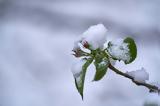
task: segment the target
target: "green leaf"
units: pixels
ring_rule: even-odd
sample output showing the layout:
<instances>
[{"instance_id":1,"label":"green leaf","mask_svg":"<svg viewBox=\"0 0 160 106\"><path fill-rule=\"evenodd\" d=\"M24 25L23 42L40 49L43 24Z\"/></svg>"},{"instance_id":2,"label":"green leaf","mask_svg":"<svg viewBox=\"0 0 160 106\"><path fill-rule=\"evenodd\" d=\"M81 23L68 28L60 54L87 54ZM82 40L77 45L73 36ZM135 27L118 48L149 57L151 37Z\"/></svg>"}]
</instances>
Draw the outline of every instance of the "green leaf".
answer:
<instances>
[{"instance_id":1,"label":"green leaf","mask_svg":"<svg viewBox=\"0 0 160 106\"><path fill-rule=\"evenodd\" d=\"M85 79L86 71L89 65L92 63L93 59L94 58L90 58L88 59L87 59L82 68L82 70L79 76L77 77L75 77L75 83L76 87L82 98L83 101L83 93L84 83Z\"/></svg>"},{"instance_id":2,"label":"green leaf","mask_svg":"<svg viewBox=\"0 0 160 106\"><path fill-rule=\"evenodd\" d=\"M96 68L96 72L94 78L93 82L94 81L98 81L101 80L104 76L106 74L109 63L108 58L107 58L102 54L98 54L95 56L95 60L94 64Z\"/></svg>"},{"instance_id":3,"label":"green leaf","mask_svg":"<svg viewBox=\"0 0 160 106\"><path fill-rule=\"evenodd\" d=\"M129 61L125 61L125 64L128 64L134 61L137 56L137 48L135 42L132 38L128 37L127 38L123 40L125 41L123 42L128 43L128 45L130 56L130 60Z\"/></svg>"},{"instance_id":4,"label":"green leaf","mask_svg":"<svg viewBox=\"0 0 160 106\"><path fill-rule=\"evenodd\" d=\"M137 55L137 48L135 42L132 38L128 37L124 39L119 39L114 41L110 41L108 44L107 52L108 52L112 59L122 61L120 60L124 61L125 64L128 64L134 61Z\"/></svg>"}]
</instances>

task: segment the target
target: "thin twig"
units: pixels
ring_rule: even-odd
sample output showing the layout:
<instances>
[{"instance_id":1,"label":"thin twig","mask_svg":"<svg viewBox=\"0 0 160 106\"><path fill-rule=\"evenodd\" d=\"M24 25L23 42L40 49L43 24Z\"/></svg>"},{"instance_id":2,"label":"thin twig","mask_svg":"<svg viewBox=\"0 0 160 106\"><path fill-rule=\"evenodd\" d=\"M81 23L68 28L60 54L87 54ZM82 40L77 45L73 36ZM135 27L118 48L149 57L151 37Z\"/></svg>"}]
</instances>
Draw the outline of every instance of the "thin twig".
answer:
<instances>
[{"instance_id":1,"label":"thin twig","mask_svg":"<svg viewBox=\"0 0 160 106\"><path fill-rule=\"evenodd\" d=\"M111 70L118 74L127 78L131 79L133 83L134 81L134 83L139 86L143 86L148 88L150 92L156 92L160 93L160 91L159 87L158 87L154 85L149 84L145 82L139 82L134 80L134 78L126 73L123 72L119 70L110 64L109 67Z\"/></svg>"}]
</instances>

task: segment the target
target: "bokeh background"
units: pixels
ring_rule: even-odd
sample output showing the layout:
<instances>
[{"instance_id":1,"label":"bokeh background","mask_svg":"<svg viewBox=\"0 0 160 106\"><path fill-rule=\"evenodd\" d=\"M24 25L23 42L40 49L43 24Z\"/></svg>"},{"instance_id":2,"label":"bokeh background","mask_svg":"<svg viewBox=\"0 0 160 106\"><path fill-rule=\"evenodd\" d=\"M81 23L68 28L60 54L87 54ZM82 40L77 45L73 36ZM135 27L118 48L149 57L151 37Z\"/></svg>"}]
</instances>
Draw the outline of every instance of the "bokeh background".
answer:
<instances>
[{"instance_id":1,"label":"bokeh background","mask_svg":"<svg viewBox=\"0 0 160 106\"><path fill-rule=\"evenodd\" d=\"M109 40L129 36L134 38L138 46L138 58L131 64L126 66L121 62L115 65L120 69L126 71L131 71L144 67L150 75L150 82L160 82L160 25L160 0L0 0L0 106L143 106L144 102L150 98L152 98L145 87L138 87L127 79L117 75L109 70L108 71L106 76L100 82L91 82L95 71L93 66L90 65L86 78L84 93L84 100L83 102L75 87L74 80L70 68L74 58L71 51L72 49L74 40L85 31L88 27L102 22L108 28L107 40Z\"/></svg>"}]
</instances>

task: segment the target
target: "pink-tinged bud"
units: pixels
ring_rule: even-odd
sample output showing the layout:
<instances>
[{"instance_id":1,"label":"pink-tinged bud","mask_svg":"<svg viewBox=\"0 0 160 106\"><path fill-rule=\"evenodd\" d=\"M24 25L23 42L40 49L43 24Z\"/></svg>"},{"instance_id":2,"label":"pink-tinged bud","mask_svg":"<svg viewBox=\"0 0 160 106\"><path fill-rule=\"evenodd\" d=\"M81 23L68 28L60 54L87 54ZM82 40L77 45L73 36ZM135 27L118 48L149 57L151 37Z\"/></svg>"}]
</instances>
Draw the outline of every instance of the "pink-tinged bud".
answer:
<instances>
[{"instance_id":1,"label":"pink-tinged bud","mask_svg":"<svg viewBox=\"0 0 160 106\"><path fill-rule=\"evenodd\" d=\"M76 57L81 57L82 55L82 51L79 49L75 50L71 50L75 53L73 55Z\"/></svg>"},{"instance_id":2,"label":"pink-tinged bud","mask_svg":"<svg viewBox=\"0 0 160 106\"><path fill-rule=\"evenodd\" d=\"M84 40L80 43L82 43L83 47L88 48L89 48L89 45L87 41L85 40Z\"/></svg>"},{"instance_id":3,"label":"pink-tinged bud","mask_svg":"<svg viewBox=\"0 0 160 106\"><path fill-rule=\"evenodd\" d=\"M83 41L76 41L75 43L74 41L74 46L72 51L75 53L73 55L76 57L80 57L84 55L83 53L85 53L81 50L81 46L80 48L79 43Z\"/></svg>"}]
</instances>

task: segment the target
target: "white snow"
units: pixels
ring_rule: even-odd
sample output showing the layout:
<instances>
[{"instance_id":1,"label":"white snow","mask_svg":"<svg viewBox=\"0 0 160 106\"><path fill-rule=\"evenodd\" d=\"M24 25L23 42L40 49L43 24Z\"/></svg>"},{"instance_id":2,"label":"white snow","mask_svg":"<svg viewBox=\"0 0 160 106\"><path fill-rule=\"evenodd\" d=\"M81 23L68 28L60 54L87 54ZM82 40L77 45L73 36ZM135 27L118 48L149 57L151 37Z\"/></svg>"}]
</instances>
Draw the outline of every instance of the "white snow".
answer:
<instances>
[{"instance_id":1,"label":"white snow","mask_svg":"<svg viewBox=\"0 0 160 106\"><path fill-rule=\"evenodd\" d=\"M128 72L126 72L127 74L133 77L135 81L142 82L146 82L144 81L149 80L149 75L144 68L142 68L139 70Z\"/></svg>"},{"instance_id":2,"label":"white snow","mask_svg":"<svg viewBox=\"0 0 160 106\"><path fill-rule=\"evenodd\" d=\"M107 65L108 63L106 61L102 61L102 63L101 61L99 65L102 66L102 67Z\"/></svg>"},{"instance_id":3,"label":"white snow","mask_svg":"<svg viewBox=\"0 0 160 106\"><path fill-rule=\"evenodd\" d=\"M104 44L106 41L106 36L107 30L103 24L99 24L91 26L88 30L83 33L82 38L85 43L85 41L90 45L91 45L92 50L93 49L102 48Z\"/></svg>"},{"instance_id":4,"label":"white snow","mask_svg":"<svg viewBox=\"0 0 160 106\"><path fill-rule=\"evenodd\" d=\"M80 41L75 41L74 43L73 50L75 51L79 49L80 49L79 42Z\"/></svg>"},{"instance_id":5,"label":"white snow","mask_svg":"<svg viewBox=\"0 0 160 106\"><path fill-rule=\"evenodd\" d=\"M100 68L101 67L108 65L109 63L107 58L103 58L103 59L99 64Z\"/></svg>"},{"instance_id":6,"label":"white snow","mask_svg":"<svg viewBox=\"0 0 160 106\"><path fill-rule=\"evenodd\" d=\"M72 64L71 70L73 74L74 77L77 78L80 76L82 69L83 66L85 62L85 60L80 60L76 62L77 63Z\"/></svg>"},{"instance_id":7,"label":"white snow","mask_svg":"<svg viewBox=\"0 0 160 106\"><path fill-rule=\"evenodd\" d=\"M108 49L109 54L113 56L115 58L119 60L127 61L127 63L130 59L130 55L129 51L128 44L123 42L123 39L118 39L110 42L111 45Z\"/></svg>"},{"instance_id":8,"label":"white snow","mask_svg":"<svg viewBox=\"0 0 160 106\"><path fill-rule=\"evenodd\" d=\"M113 64L113 67L116 63L116 60L112 59L113 58L109 58L109 60L112 66Z\"/></svg>"},{"instance_id":9,"label":"white snow","mask_svg":"<svg viewBox=\"0 0 160 106\"><path fill-rule=\"evenodd\" d=\"M83 86L82 85L82 74L81 74L84 63L85 65L86 60L79 60L78 58L77 62L72 65L71 70L75 79L76 79L77 85L79 87Z\"/></svg>"}]
</instances>

